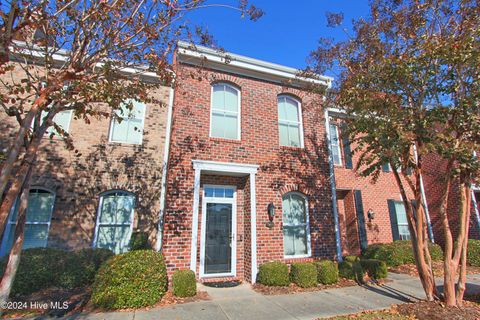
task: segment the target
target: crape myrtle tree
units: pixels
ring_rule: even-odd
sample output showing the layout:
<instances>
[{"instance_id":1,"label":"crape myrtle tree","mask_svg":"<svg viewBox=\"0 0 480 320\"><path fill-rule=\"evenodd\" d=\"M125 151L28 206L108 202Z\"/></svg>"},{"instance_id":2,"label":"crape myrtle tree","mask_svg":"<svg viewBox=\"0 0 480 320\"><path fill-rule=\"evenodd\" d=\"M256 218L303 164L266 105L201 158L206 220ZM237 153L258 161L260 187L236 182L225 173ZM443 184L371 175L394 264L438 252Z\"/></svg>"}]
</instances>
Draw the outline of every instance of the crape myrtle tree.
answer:
<instances>
[{"instance_id":1,"label":"crape myrtle tree","mask_svg":"<svg viewBox=\"0 0 480 320\"><path fill-rule=\"evenodd\" d=\"M23 225L28 199L29 178L42 139L48 132L54 132L62 137L66 147L75 150L73 138L52 120L59 112L72 110L74 117L89 123L90 119L100 117L113 117L121 121L122 104L131 110L133 100L152 101L147 92L162 84L170 84L173 77L171 66L171 55L178 39L202 42L211 40L211 36L196 27L190 25L187 19L189 11L215 6L219 6L239 11L242 17L247 16L254 21L262 15L261 10L243 0L236 5L212 4L205 1L193 0L34 0L27 1L13 0L0 1L0 111L16 120L17 126L13 141L6 153L2 155L0 178L0 235L4 232L7 218L14 204L18 200L18 218L14 242L0 286L0 300L5 301L8 297L19 261L23 238ZM156 74L157 83L142 81L142 77L146 72Z\"/></svg>"},{"instance_id":2,"label":"crape myrtle tree","mask_svg":"<svg viewBox=\"0 0 480 320\"><path fill-rule=\"evenodd\" d=\"M369 16L353 21L352 31L345 30L347 40L322 39L317 49L311 53L310 71L321 73L329 70L337 74L337 83L328 96L328 105L344 109L348 126L347 134L353 143L352 152L358 154L359 159L355 169L362 175L377 180L383 165L390 164L405 206L417 270L428 300L441 299L436 288L428 244L425 205L421 190L424 158L431 153L436 153L447 162L441 209L445 245L444 256L444 300L448 306L461 305L465 288L467 243L470 212L470 187L477 182L479 162L473 151L479 150L480 103L479 82L480 1L432 0L371 0ZM342 13L328 13L327 20L330 27L342 26L343 18ZM448 198L454 190L458 190L458 209L448 207ZM458 234L454 240L450 225L451 221L458 221ZM414 195L414 203L410 202L409 193ZM456 290L455 285L458 272L460 274Z\"/></svg>"}]
</instances>

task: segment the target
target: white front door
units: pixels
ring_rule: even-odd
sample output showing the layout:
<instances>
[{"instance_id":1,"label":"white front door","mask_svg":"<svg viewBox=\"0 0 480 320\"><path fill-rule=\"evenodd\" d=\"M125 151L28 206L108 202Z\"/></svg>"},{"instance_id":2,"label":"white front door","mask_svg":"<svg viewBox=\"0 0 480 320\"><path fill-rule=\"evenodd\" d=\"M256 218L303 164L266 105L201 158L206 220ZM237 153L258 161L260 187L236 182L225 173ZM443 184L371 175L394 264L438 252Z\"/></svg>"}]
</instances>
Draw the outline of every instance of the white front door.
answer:
<instances>
[{"instance_id":1,"label":"white front door","mask_svg":"<svg viewBox=\"0 0 480 320\"><path fill-rule=\"evenodd\" d=\"M201 238L200 259L200 276L205 277L236 276L236 188L233 186L226 186L204 185L202 208Z\"/></svg>"}]
</instances>

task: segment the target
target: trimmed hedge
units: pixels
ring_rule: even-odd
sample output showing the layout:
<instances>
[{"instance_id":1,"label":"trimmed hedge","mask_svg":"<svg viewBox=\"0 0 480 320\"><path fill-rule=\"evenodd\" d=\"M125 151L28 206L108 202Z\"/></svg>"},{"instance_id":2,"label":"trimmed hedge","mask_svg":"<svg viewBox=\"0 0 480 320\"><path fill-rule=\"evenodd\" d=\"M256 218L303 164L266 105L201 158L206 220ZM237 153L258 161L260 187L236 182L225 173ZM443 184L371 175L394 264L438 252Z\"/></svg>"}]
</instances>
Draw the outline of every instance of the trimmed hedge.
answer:
<instances>
[{"instance_id":1,"label":"trimmed hedge","mask_svg":"<svg viewBox=\"0 0 480 320\"><path fill-rule=\"evenodd\" d=\"M92 293L91 300L95 306L102 307L108 309L139 308L153 305L159 301L167 291L168 285L168 281L165 262L161 254L152 250L137 250L114 256L101 267L95 278Z\"/></svg>"},{"instance_id":2,"label":"trimmed hedge","mask_svg":"<svg viewBox=\"0 0 480 320\"><path fill-rule=\"evenodd\" d=\"M190 297L195 296L197 291L195 273L191 270L176 270L173 274L172 278L173 290L173 294L178 297Z\"/></svg>"},{"instance_id":3,"label":"trimmed hedge","mask_svg":"<svg viewBox=\"0 0 480 320\"><path fill-rule=\"evenodd\" d=\"M411 241L407 240L401 240L386 244L374 244L369 246L365 251L362 258L369 259L377 259L385 262L389 266L397 266L405 264L414 264L415 260L413 254L412 246ZM443 258L443 252L440 246L436 244L429 243L430 252L433 261L441 261Z\"/></svg>"},{"instance_id":4,"label":"trimmed hedge","mask_svg":"<svg viewBox=\"0 0 480 320\"><path fill-rule=\"evenodd\" d=\"M323 260L316 263L317 269L317 281L322 284L333 284L338 282L339 272L338 268L338 264L336 262L328 260Z\"/></svg>"},{"instance_id":5,"label":"trimmed hedge","mask_svg":"<svg viewBox=\"0 0 480 320\"><path fill-rule=\"evenodd\" d=\"M290 284L289 271L288 267L286 264L276 261L278 262L268 262L263 264L259 266L259 270L257 278L257 282L264 285L269 286L287 286Z\"/></svg>"},{"instance_id":6,"label":"trimmed hedge","mask_svg":"<svg viewBox=\"0 0 480 320\"><path fill-rule=\"evenodd\" d=\"M383 279L387 277L388 273L386 262L374 259L366 259L364 260L360 260L360 263L362 267L369 276L373 279Z\"/></svg>"},{"instance_id":7,"label":"trimmed hedge","mask_svg":"<svg viewBox=\"0 0 480 320\"><path fill-rule=\"evenodd\" d=\"M354 280L360 283L363 283L365 272L360 262L360 261L353 262L347 261L345 260L340 263L338 267L339 269L339 274L342 278Z\"/></svg>"},{"instance_id":8,"label":"trimmed hedge","mask_svg":"<svg viewBox=\"0 0 480 320\"><path fill-rule=\"evenodd\" d=\"M292 282L303 288L307 288L316 286L318 284L317 279L317 268L315 263L306 262L304 263L291 263L290 278Z\"/></svg>"},{"instance_id":9,"label":"trimmed hedge","mask_svg":"<svg viewBox=\"0 0 480 320\"><path fill-rule=\"evenodd\" d=\"M145 232L141 232L137 231L132 233L129 244L129 247L131 251L136 250L144 250L151 249L151 247L148 241L148 236Z\"/></svg>"},{"instance_id":10,"label":"trimmed hedge","mask_svg":"<svg viewBox=\"0 0 480 320\"><path fill-rule=\"evenodd\" d=\"M480 240L469 239L468 241L467 250L467 263L471 266L473 266L480 267Z\"/></svg>"},{"instance_id":11,"label":"trimmed hedge","mask_svg":"<svg viewBox=\"0 0 480 320\"><path fill-rule=\"evenodd\" d=\"M342 259L345 261L347 261L353 263L359 261L360 258L357 256L346 256Z\"/></svg>"},{"instance_id":12,"label":"trimmed hedge","mask_svg":"<svg viewBox=\"0 0 480 320\"><path fill-rule=\"evenodd\" d=\"M11 296L27 295L51 287L56 287L70 289L91 285L93 282L96 273L104 261L110 258L113 254L109 249L85 249L78 251L66 251L50 248L33 248L22 251L20 262L11 292ZM7 257L1 260L1 266L2 274L6 265Z\"/></svg>"}]
</instances>

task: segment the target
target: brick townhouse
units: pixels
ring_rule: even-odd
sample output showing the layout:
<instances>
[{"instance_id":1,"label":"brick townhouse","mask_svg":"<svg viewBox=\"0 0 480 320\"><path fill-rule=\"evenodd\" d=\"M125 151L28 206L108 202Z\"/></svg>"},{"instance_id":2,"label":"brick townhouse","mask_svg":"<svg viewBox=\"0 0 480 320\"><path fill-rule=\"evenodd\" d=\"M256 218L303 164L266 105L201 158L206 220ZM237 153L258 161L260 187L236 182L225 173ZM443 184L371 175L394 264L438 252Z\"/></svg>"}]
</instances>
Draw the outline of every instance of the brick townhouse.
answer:
<instances>
[{"instance_id":1,"label":"brick townhouse","mask_svg":"<svg viewBox=\"0 0 480 320\"><path fill-rule=\"evenodd\" d=\"M186 267L192 269L201 281L216 281L224 279L248 280L254 283L258 265L271 260L290 262L327 258L338 258L345 254L358 253L370 243L407 239L405 211L391 172L384 172L376 184L365 178L358 177L353 171L347 143L340 141L342 114L331 110L325 112L322 96L305 89L313 81L316 85L329 87L332 79L326 77L310 80L296 78L298 70L230 53L222 53L200 46L193 48L181 42L176 56L175 67L178 84L173 101L173 119L169 152L166 207L163 222L163 250L169 270Z\"/></svg>"},{"instance_id":2,"label":"brick townhouse","mask_svg":"<svg viewBox=\"0 0 480 320\"><path fill-rule=\"evenodd\" d=\"M161 87L150 94L157 99L158 103L146 104L140 101L133 102L134 107L130 115L126 112L121 116L125 118L121 123L105 118L91 118L91 123L87 124L81 119L76 119L71 111L59 113L53 120L71 135L78 153L66 149L61 137L57 135L50 139L50 132L46 135L41 147L33 174L25 232L24 248L39 247L53 247L67 249L76 249L88 247L106 247L117 253L127 251L131 233L136 230L147 232L152 242L156 240L160 206L164 149L170 88ZM0 141L0 150L6 153L18 128L14 119L0 112L0 124L2 135ZM6 228L1 240L0 255L7 255L12 243L16 214L14 209L10 214ZM6 74L4 80L11 77L18 81L23 78L21 68L15 68L12 74ZM143 81L158 81L155 74L145 73L142 77ZM107 108L100 104L98 108Z\"/></svg>"},{"instance_id":3,"label":"brick townhouse","mask_svg":"<svg viewBox=\"0 0 480 320\"><path fill-rule=\"evenodd\" d=\"M117 253L126 252L131 233L136 230L147 232L151 243L164 252L169 272L179 268L192 269L201 282L234 279L255 282L258 265L273 260L292 262L328 258L339 259L346 254L358 254L370 244L410 238L402 200L390 168L384 165L377 183L359 176L353 171L358 156L350 157L350 142L342 138L344 114L340 110L323 107L323 97L306 89L310 84L329 88L332 78L302 79L297 76L298 70L238 55L180 42L174 60L177 85L174 90L163 86L151 93L160 103L151 105L135 100L133 112L120 123L105 118L95 119L88 125L68 112L60 114L53 120L73 137L78 153L66 150L60 137L45 137L34 172L27 218L25 248L46 246L67 249L91 247L108 247ZM436 239L438 219L434 203L435 185L432 179L440 169L433 167L425 177L427 213L429 236ZM0 148L5 153L18 126L2 112L0 120L2 136ZM16 215L13 209L1 240L0 255L6 254L11 244ZM155 75L145 74L143 81L157 81ZM473 223L471 235L477 238L478 230ZM474 211L472 222L478 223L478 211ZM22 78L17 68L14 79ZM436 166L439 162L434 159L429 164Z\"/></svg>"}]
</instances>

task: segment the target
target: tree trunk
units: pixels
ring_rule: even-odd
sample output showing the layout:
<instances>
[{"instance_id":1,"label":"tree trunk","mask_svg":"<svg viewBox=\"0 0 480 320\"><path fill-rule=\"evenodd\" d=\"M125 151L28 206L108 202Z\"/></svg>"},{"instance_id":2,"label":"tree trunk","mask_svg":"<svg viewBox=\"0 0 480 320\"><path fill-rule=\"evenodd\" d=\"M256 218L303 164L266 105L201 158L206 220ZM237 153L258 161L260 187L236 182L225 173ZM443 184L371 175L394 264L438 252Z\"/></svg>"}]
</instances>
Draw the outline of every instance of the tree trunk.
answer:
<instances>
[{"instance_id":1,"label":"tree trunk","mask_svg":"<svg viewBox=\"0 0 480 320\"><path fill-rule=\"evenodd\" d=\"M10 251L6 267L0 283L0 304L7 302L11 291L17 270L19 265L24 237L24 228L26 220L26 211L28 205L29 189L30 183L29 183L32 167L28 171L26 181L22 188L16 224L15 228L13 245Z\"/></svg>"},{"instance_id":2,"label":"tree trunk","mask_svg":"<svg viewBox=\"0 0 480 320\"><path fill-rule=\"evenodd\" d=\"M437 294L433 272L430 263L429 265L425 259L425 254L427 251L427 257L430 257L428 246L425 246L425 242L422 238L424 233L423 228L423 219L418 220L414 217L412 205L408 199L403 183L398 173L395 169L393 172L403 200L407 214L409 229L411 235L412 247L416 265L420 280L428 301L433 301L438 296ZM421 197L421 190L416 187L414 191L415 195L415 198ZM417 218L424 213L422 208L419 213L417 210ZM417 179L418 181L418 175L416 175Z\"/></svg>"},{"instance_id":3,"label":"tree trunk","mask_svg":"<svg viewBox=\"0 0 480 320\"><path fill-rule=\"evenodd\" d=\"M444 286L443 291L445 303L449 306L456 306L455 291L455 281L456 271L455 265L453 259L453 239L448 218L447 211L449 195L451 187L452 182L452 178L449 176L447 179L446 185L442 199L440 209L440 215L442 223L444 234ZM450 172L450 170L452 163L450 162L447 166L446 172Z\"/></svg>"},{"instance_id":4,"label":"tree trunk","mask_svg":"<svg viewBox=\"0 0 480 320\"><path fill-rule=\"evenodd\" d=\"M7 184L11 176L12 170L14 166L18 159L22 146L24 146L24 142L28 131L31 127L32 121L38 113L40 108L46 104L47 100L46 98L41 96L34 103L32 107L23 120L19 129L16 135L12 145L9 151L6 159L3 163L0 174L0 197L4 194ZM0 230L4 230L1 227Z\"/></svg>"},{"instance_id":5,"label":"tree trunk","mask_svg":"<svg viewBox=\"0 0 480 320\"><path fill-rule=\"evenodd\" d=\"M468 185L462 185L462 193L465 200L462 207L464 217L464 221L463 225L465 234L462 247L461 248L460 258L459 265L459 277L457 285L456 301L458 306L463 306L463 299L466 288L467 256L469 225L470 218L471 190Z\"/></svg>"},{"instance_id":6,"label":"tree trunk","mask_svg":"<svg viewBox=\"0 0 480 320\"><path fill-rule=\"evenodd\" d=\"M0 207L0 235L3 234L8 217L9 214L14 204L20 193L20 191L25 181L29 169L32 165L34 161L42 139L54 115L49 113L48 119L45 119L45 123L36 130L28 146L27 145L25 156L18 171L13 179L12 184L3 198Z\"/></svg>"}]
</instances>

